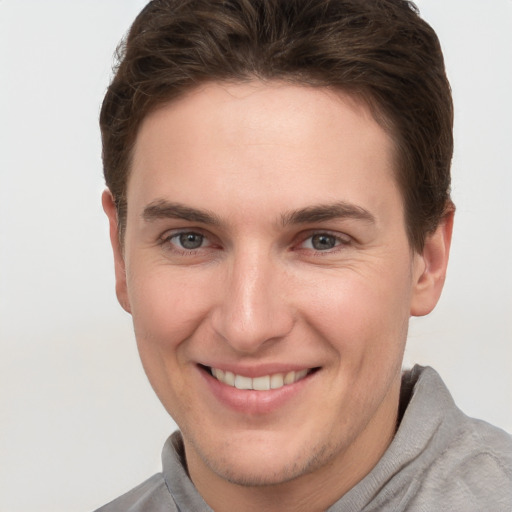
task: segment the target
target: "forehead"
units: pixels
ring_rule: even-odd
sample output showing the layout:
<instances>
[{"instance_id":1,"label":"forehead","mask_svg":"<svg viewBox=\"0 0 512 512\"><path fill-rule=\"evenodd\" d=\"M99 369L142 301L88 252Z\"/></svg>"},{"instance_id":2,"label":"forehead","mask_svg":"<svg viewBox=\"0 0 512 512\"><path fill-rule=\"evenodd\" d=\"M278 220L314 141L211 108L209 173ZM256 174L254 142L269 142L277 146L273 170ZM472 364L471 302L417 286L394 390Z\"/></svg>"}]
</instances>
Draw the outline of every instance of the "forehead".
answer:
<instances>
[{"instance_id":1,"label":"forehead","mask_svg":"<svg viewBox=\"0 0 512 512\"><path fill-rule=\"evenodd\" d=\"M128 200L146 203L169 196L176 201L200 204L209 201L220 207L221 203L232 205L239 198L245 208L251 203L274 205L278 202L284 208L292 209L329 201L355 199L379 203L383 185L394 190L394 147L391 139L375 120L366 105L350 96L330 89L278 83L264 83L256 81L242 84L209 84L197 89L149 114L141 125L134 149L131 178L128 187Z\"/></svg>"}]
</instances>

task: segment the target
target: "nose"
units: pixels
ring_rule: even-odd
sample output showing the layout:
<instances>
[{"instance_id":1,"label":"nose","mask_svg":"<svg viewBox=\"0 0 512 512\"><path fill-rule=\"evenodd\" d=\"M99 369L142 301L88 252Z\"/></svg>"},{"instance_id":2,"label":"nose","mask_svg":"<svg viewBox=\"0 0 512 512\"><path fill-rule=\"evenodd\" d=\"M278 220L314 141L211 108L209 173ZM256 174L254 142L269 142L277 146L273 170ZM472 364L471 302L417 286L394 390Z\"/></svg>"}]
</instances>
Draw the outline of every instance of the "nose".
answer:
<instances>
[{"instance_id":1,"label":"nose","mask_svg":"<svg viewBox=\"0 0 512 512\"><path fill-rule=\"evenodd\" d=\"M221 285L219 302L212 316L213 327L217 334L237 352L243 354L254 354L269 344L285 337L292 329L294 323L293 310L287 295L286 285L287 279L285 270L264 251L247 250L242 253L235 254L227 266L224 281Z\"/></svg>"}]
</instances>

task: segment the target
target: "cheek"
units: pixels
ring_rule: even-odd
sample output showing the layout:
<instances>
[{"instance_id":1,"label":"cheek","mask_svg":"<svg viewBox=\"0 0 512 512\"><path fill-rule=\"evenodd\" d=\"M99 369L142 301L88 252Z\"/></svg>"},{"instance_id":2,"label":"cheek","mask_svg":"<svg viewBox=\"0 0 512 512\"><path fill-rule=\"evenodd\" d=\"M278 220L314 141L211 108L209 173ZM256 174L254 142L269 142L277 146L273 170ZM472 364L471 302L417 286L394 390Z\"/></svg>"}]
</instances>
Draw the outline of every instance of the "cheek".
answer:
<instances>
[{"instance_id":1,"label":"cheek","mask_svg":"<svg viewBox=\"0 0 512 512\"><path fill-rule=\"evenodd\" d=\"M389 268L387 272L363 273L352 271L344 271L343 273L317 282L307 300L302 303L308 323L328 341L343 362L345 355L361 360L368 357L381 358L395 358L405 342L409 315L409 281L403 272L395 272Z\"/></svg>"},{"instance_id":2,"label":"cheek","mask_svg":"<svg viewBox=\"0 0 512 512\"><path fill-rule=\"evenodd\" d=\"M145 372L156 394L170 415L179 423L184 416L186 417L194 402L190 388L187 384L190 369L187 364L187 342L197 331L208 311L208 298L195 282L189 278L170 272L168 268L157 271L142 272L142 269L135 269L129 274L128 285L135 335L140 358Z\"/></svg>"},{"instance_id":3,"label":"cheek","mask_svg":"<svg viewBox=\"0 0 512 512\"><path fill-rule=\"evenodd\" d=\"M191 336L208 312L211 301L206 289L195 279L183 272L172 272L167 268L144 272L135 270L128 276L128 289L136 337L140 346L153 345L161 351L175 348L183 341Z\"/></svg>"}]
</instances>

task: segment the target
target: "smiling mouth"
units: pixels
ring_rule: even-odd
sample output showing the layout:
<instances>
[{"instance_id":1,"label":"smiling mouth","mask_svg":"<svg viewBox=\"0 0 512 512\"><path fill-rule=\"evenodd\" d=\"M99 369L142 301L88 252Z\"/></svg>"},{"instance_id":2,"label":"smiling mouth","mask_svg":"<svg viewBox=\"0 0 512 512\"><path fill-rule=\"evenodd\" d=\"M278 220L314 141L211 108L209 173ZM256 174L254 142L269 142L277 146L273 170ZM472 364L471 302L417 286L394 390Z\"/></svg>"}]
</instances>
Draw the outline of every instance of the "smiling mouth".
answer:
<instances>
[{"instance_id":1,"label":"smiling mouth","mask_svg":"<svg viewBox=\"0 0 512 512\"><path fill-rule=\"evenodd\" d=\"M304 369L297 371L292 371L285 373L279 373L252 378L242 375L236 374L232 372L210 367L203 367L208 373L220 382L228 386L236 388L240 390L247 390L266 391L279 389L285 386L293 384L303 379L312 373L318 370L318 368Z\"/></svg>"}]
</instances>

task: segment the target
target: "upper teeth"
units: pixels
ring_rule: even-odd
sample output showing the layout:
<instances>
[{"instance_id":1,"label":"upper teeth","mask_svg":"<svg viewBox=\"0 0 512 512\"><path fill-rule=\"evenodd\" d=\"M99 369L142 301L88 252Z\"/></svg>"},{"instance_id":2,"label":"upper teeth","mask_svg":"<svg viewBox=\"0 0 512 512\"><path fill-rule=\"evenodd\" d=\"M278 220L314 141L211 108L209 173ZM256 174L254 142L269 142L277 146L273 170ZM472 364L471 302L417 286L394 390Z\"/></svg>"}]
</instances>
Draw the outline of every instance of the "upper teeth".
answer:
<instances>
[{"instance_id":1,"label":"upper teeth","mask_svg":"<svg viewBox=\"0 0 512 512\"><path fill-rule=\"evenodd\" d=\"M305 377L308 373L308 369L304 369L299 371L291 371L287 373L280 373L252 378L241 375L235 374L229 371L225 371L211 367L211 373L216 379L225 384L243 390L253 390L264 391L272 389L278 389L286 385L292 384Z\"/></svg>"}]
</instances>

